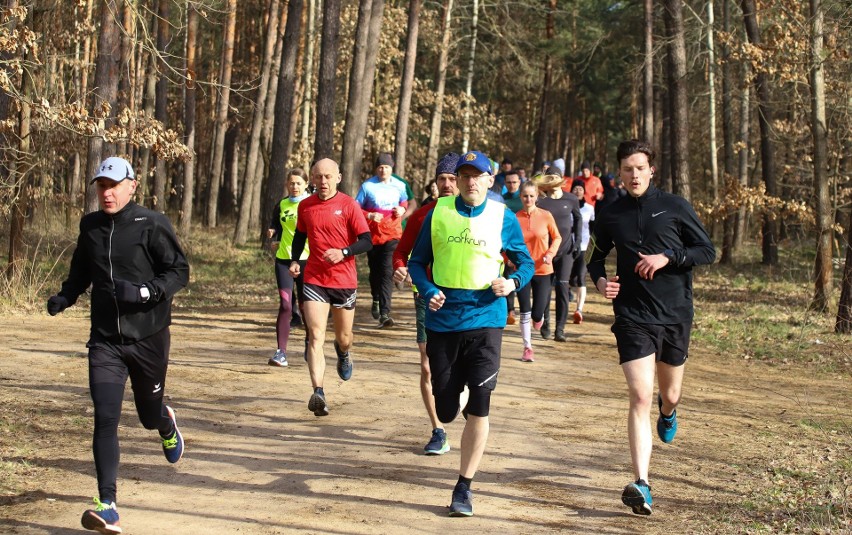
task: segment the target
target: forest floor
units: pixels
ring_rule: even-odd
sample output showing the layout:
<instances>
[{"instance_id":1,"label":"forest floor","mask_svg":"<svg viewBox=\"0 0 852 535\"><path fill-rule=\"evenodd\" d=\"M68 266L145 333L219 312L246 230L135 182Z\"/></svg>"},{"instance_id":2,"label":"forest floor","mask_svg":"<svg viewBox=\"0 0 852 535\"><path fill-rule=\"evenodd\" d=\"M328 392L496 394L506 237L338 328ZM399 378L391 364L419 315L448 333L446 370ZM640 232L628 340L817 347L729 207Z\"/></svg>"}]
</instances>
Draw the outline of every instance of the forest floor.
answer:
<instances>
[{"instance_id":1,"label":"forest floor","mask_svg":"<svg viewBox=\"0 0 852 535\"><path fill-rule=\"evenodd\" d=\"M165 462L156 434L138 424L128 387L120 431L122 449L118 503L125 534L423 533L531 533L554 532L613 533L734 533L785 530L790 519L811 518L810 526L842 531L849 529L849 480L839 485L846 494L832 497L838 477L847 478L851 470L849 425L852 390L848 375L767 364L694 347L688 362L677 439L667 446L655 437L651 476L655 508L651 517L638 517L620 502L621 488L632 479L626 437L626 389L610 331L611 307L596 295L591 296L583 325L569 325L569 342L562 344L534 335L535 363L520 362L522 347L517 325L504 333L502 369L492 403L491 430L486 454L473 485L475 517L448 519L447 508L458 471L462 418L446 426L453 450L442 456L425 456L422 449L431 431L418 391L419 361L414 339L414 311L409 292L395 291L396 328L375 329L366 298L359 301L356 313L353 378L339 382L330 357L325 386L331 415L319 419L306 409L311 390L302 350L303 330L293 331L289 369L266 365L274 349L275 304L227 309L175 309L167 396L186 440L186 454L176 466ZM7 534L61 534L82 532L79 517L97 491L91 451L91 405L87 384L88 312L72 308L60 316L10 314L0 317L0 532ZM818 467L845 465L839 476ZM334 355L329 340L325 354Z\"/></svg>"}]
</instances>

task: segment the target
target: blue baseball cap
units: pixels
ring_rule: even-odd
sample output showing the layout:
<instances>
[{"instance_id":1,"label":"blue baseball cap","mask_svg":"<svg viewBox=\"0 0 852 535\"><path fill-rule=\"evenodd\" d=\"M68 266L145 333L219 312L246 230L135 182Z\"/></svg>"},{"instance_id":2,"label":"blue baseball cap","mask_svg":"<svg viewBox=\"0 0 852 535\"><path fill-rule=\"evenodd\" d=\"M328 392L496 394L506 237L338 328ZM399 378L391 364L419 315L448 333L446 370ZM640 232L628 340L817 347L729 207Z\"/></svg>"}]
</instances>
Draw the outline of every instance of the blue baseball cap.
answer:
<instances>
[{"instance_id":1,"label":"blue baseball cap","mask_svg":"<svg viewBox=\"0 0 852 535\"><path fill-rule=\"evenodd\" d=\"M461 156L455 169L457 175L460 169L465 166L471 166L483 173L493 174L492 162L488 156L478 151L469 151Z\"/></svg>"}]
</instances>

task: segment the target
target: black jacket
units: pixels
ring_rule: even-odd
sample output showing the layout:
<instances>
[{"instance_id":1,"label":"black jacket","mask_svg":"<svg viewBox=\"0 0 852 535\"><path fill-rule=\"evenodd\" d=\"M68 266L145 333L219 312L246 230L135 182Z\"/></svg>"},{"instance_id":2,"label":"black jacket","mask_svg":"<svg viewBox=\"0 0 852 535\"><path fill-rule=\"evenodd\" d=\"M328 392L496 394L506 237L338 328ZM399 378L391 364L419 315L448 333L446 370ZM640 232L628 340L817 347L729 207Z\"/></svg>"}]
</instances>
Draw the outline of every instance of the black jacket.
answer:
<instances>
[{"instance_id":1,"label":"black jacket","mask_svg":"<svg viewBox=\"0 0 852 535\"><path fill-rule=\"evenodd\" d=\"M562 239L560 246L555 256L562 256L570 253L580 247L582 231L582 217L580 211L579 199L572 193L563 191L563 196L558 199L542 196L538 199L537 206L550 212L553 216L558 230Z\"/></svg>"},{"instance_id":2,"label":"black jacket","mask_svg":"<svg viewBox=\"0 0 852 535\"><path fill-rule=\"evenodd\" d=\"M73 254L68 278L63 282L60 294L72 305L91 284L91 337L94 342L100 340L123 344L135 342L158 332L170 324L171 302L174 294L188 284L189 266L168 219L162 214L130 202L121 211L111 216L100 210L86 215L81 219L77 246ZM118 279L148 286L151 295L147 303L131 304L118 302L114 296L114 281Z\"/></svg>"},{"instance_id":3,"label":"black jacket","mask_svg":"<svg viewBox=\"0 0 852 535\"><path fill-rule=\"evenodd\" d=\"M593 283L606 276L605 260L614 245L617 252L617 273L621 285L618 296L612 301L616 317L625 317L637 323L656 324L673 324L691 321L693 317L692 290L692 266L713 263L716 253L708 235L689 202L681 197L661 191L652 184L643 196L636 198L629 196L620 198L601 212L596 220L592 255L588 265L588 270ZM662 253L667 249L672 249L676 260L656 272L652 280L641 279L633 270L639 261L638 252L648 255Z\"/></svg>"}]
</instances>

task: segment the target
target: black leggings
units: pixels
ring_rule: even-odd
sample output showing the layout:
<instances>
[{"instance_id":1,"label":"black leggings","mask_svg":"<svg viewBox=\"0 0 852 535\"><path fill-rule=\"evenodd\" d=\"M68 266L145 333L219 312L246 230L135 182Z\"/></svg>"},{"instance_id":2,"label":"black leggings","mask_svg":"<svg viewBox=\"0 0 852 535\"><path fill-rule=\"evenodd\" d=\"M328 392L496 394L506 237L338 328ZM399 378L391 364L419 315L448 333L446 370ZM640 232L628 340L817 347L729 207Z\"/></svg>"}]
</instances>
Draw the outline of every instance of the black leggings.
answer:
<instances>
[{"instance_id":1,"label":"black leggings","mask_svg":"<svg viewBox=\"0 0 852 535\"><path fill-rule=\"evenodd\" d=\"M551 275L534 275L531 281L517 292L519 307L521 313L532 312L532 321L536 322L542 320L545 312L548 308L550 303Z\"/></svg>"},{"instance_id":2,"label":"black leggings","mask_svg":"<svg viewBox=\"0 0 852 535\"><path fill-rule=\"evenodd\" d=\"M392 257L399 240L392 240L382 244L373 246L371 250L367 252L369 269L370 270L369 277L372 299L379 302L380 310L380 314L384 315L390 312L393 287L393 272Z\"/></svg>"},{"instance_id":3,"label":"black leggings","mask_svg":"<svg viewBox=\"0 0 852 535\"><path fill-rule=\"evenodd\" d=\"M570 304L569 299L569 294L570 276L572 271L574 260L573 255L569 251L562 255L555 257L553 261L554 272L552 276L552 284L556 291L556 332L563 332L566 323ZM549 307L545 312L545 318L549 320Z\"/></svg>"},{"instance_id":4,"label":"black leggings","mask_svg":"<svg viewBox=\"0 0 852 535\"><path fill-rule=\"evenodd\" d=\"M161 436L169 436L175 428L163 402L170 338L168 327L158 333L136 343L126 345L97 342L89 342L89 371L90 391L94 406L94 427L92 448L95 462L100 500L114 502L116 498L117 477L120 454L118 431L126 380L129 375L134 394L134 401L139 420L147 430L157 429Z\"/></svg>"}]
</instances>

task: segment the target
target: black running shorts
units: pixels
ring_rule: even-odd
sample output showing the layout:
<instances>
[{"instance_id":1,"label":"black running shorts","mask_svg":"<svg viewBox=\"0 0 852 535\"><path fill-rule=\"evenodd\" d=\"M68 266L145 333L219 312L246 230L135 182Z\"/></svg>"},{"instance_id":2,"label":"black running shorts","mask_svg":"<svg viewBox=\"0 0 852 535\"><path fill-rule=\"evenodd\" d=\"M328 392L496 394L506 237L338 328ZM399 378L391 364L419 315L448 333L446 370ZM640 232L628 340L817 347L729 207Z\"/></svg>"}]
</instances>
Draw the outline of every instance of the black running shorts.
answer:
<instances>
[{"instance_id":1,"label":"black running shorts","mask_svg":"<svg viewBox=\"0 0 852 535\"><path fill-rule=\"evenodd\" d=\"M328 288L308 283L305 283L302 291L304 301L311 301L327 303L336 308L351 310L355 309L357 289L350 289Z\"/></svg>"},{"instance_id":2,"label":"black running shorts","mask_svg":"<svg viewBox=\"0 0 852 535\"><path fill-rule=\"evenodd\" d=\"M87 343L88 351L90 384L107 383L124 385L129 375L135 398L147 400L163 398L170 346L170 329L167 327L146 338L130 344L121 344L92 340Z\"/></svg>"},{"instance_id":3,"label":"black running shorts","mask_svg":"<svg viewBox=\"0 0 852 535\"><path fill-rule=\"evenodd\" d=\"M436 396L440 393L448 389L452 392L461 392L466 384L472 387L481 387L492 391L496 386L499 369L502 338L502 329L492 328L479 329L459 332L440 332L427 329L427 343L426 350L431 370L433 391Z\"/></svg>"},{"instance_id":4,"label":"black running shorts","mask_svg":"<svg viewBox=\"0 0 852 535\"><path fill-rule=\"evenodd\" d=\"M672 366L682 366L688 358L688 350L692 321L667 325L637 323L625 318L617 317L611 329L616 338L620 364L654 354L657 361L661 361Z\"/></svg>"}]
</instances>

